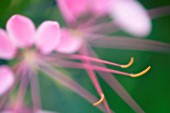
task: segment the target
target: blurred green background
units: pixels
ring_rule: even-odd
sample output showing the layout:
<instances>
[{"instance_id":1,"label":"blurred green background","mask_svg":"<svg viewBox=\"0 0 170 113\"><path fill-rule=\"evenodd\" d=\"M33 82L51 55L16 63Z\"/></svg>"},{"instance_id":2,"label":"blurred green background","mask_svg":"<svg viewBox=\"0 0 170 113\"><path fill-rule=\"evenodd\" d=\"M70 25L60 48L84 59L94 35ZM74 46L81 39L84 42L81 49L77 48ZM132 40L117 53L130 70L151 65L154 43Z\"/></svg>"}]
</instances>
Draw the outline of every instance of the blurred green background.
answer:
<instances>
[{"instance_id":1,"label":"blurred green background","mask_svg":"<svg viewBox=\"0 0 170 113\"><path fill-rule=\"evenodd\" d=\"M118 75L114 75L144 110L147 113L170 113L170 54L165 53L153 52L151 51L149 52L133 50L111 49L101 49L95 48L96 51L101 58L107 60L122 63L127 62L131 56L135 56L135 64L125 71L130 72L137 72L149 65L153 66L152 67L151 71L144 76L137 78L132 78L124 76ZM57 84L52 80L44 76L39 76L40 80L42 101L43 109L54 111L61 113L100 113L100 111L85 100L73 92L59 84ZM21 14L26 16L30 18L34 21L37 26L42 22L46 20L56 20L64 27L64 22L54 0L0 0L0 27L5 29L5 25L8 18L14 14ZM152 33L146 38L163 42L170 43L170 15L152 20L153 28ZM100 77L98 77L107 99L111 108L117 113L135 113ZM95 95L97 95L97 93L86 73L82 70L70 70L70 76L78 82ZM170 0L139 0L147 9L151 9L160 7L170 5ZM7 62L1 62L1 64ZM28 99L28 105L30 102ZM109 68L114 68L110 66Z\"/></svg>"}]
</instances>

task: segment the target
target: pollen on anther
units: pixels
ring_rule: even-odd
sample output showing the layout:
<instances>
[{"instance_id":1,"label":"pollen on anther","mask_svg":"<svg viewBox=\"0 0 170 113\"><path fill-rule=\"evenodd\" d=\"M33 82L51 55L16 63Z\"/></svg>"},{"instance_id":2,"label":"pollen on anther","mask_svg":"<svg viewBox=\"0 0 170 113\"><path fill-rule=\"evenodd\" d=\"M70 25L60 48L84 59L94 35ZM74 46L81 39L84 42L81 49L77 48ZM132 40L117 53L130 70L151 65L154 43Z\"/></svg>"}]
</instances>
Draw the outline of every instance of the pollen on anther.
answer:
<instances>
[{"instance_id":1,"label":"pollen on anther","mask_svg":"<svg viewBox=\"0 0 170 113\"><path fill-rule=\"evenodd\" d=\"M131 77L137 77L141 76L146 73L151 69L151 66L148 66L146 69L139 73L135 74L130 74Z\"/></svg>"},{"instance_id":2,"label":"pollen on anther","mask_svg":"<svg viewBox=\"0 0 170 113\"><path fill-rule=\"evenodd\" d=\"M104 94L101 94L101 96L100 100L92 104L95 106L96 106L102 103L105 97Z\"/></svg>"},{"instance_id":3,"label":"pollen on anther","mask_svg":"<svg viewBox=\"0 0 170 113\"><path fill-rule=\"evenodd\" d=\"M119 67L123 68L127 68L133 64L134 60L134 58L132 56L129 63L125 65L122 65Z\"/></svg>"}]
</instances>

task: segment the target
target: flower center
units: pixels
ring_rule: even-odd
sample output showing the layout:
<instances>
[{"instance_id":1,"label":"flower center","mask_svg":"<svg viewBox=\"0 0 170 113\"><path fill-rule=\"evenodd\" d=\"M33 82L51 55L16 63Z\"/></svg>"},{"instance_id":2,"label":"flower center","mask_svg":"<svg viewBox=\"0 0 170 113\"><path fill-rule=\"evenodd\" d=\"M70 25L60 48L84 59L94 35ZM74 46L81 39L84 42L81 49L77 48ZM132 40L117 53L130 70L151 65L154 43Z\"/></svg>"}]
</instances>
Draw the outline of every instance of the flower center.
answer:
<instances>
[{"instance_id":1,"label":"flower center","mask_svg":"<svg viewBox=\"0 0 170 113\"><path fill-rule=\"evenodd\" d=\"M70 29L70 31L71 35L76 37L77 38L82 38L84 34L82 31L74 29Z\"/></svg>"},{"instance_id":2,"label":"flower center","mask_svg":"<svg viewBox=\"0 0 170 113\"><path fill-rule=\"evenodd\" d=\"M26 63L32 67L36 66L37 62L37 54L36 50L32 49L27 49L23 51L23 59Z\"/></svg>"}]
</instances>

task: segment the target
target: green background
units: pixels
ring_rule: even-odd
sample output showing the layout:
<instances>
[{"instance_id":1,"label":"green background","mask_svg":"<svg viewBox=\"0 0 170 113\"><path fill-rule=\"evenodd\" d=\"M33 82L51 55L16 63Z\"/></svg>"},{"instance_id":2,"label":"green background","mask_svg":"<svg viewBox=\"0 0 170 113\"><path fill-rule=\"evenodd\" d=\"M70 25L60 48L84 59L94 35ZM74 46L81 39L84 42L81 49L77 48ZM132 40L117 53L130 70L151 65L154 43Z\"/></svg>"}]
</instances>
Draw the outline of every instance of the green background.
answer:
<instances>
[{"instance_id":1,"label":"green background","mask_svg":"<svg viewBox=\"0 0 170 113\"><path fill-rule=\"evenodd\" d=\"M103 49L95 48L95 50L100 57L100 58L111 61L122 63L127 62L131 56L135 56L135 64L125 71L130 72L137 72L150 64L153 68L144 76L137 78L132 78L124 76L119 75L115 75L115 76L125 88L129 93L138 103L142 107L146 113L170 113L170 54L166 53L162 53L149 51L127 50L121 49ZM43 109L54 111L62 113L101 113L94 107L89 103L73 92L59 84L57 84L52 80L45 76L39 76L40 80L42 101ZM30 18L34 21L37 26L42 22L46 20L56 20L64 27L64 22L54 0L0 0L0 27L5 29L5 25L8 18L14 14L22 14ZM153 29L150 35L145 38L163 42L170 43L170 15L159 18L152 19ZM107 99L111 108L117 113L131 113L135 112L114 92L100 77L98 77ZM97 95L96 91L84 70L80 70L74 69L70 71L70 76L87 89L95 95ZM160 7L170 5L170 0L142 0L140 1L147 9L151 9ZM28 94L27 103L30 104L29 96L29 92ZM1 61L1 65L2 64L7 62ZM110 69L115 67L109 66Z\"/></svg>"}]
</instances>

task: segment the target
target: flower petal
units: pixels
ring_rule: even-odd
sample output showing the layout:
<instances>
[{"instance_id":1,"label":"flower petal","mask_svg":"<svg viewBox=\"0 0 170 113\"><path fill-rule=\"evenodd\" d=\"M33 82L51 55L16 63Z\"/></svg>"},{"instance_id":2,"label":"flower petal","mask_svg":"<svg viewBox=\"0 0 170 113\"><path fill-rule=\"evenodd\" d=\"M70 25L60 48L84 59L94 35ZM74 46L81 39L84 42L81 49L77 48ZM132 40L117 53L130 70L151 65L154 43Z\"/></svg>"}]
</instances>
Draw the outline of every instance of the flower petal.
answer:
<instances>
[{"instance_id":1,"label":"flower petal","mask_svg":"<svg viewBox=\"0 0 170 113\"><path fill-rule=\"evenodd\" d=\"M0 69L0 96L6 92L12 85L14 82L14 76L10 68L6 66L1 66Z\"/></svg>"},{"instance_id":2,"label":"flower petal","mask_svg":"<svg viewBox=\"0 0 170 113\"><path fill-rule=\"evenodd\" d=\"M9 38L8 37L5 31L1 29L0 30L0 58L7 59L9 60L10 59L14 58L16 53L16 48Z\"/></svg>"},{"instance_id":3,"label":"flower petal","mask_svg":"<svg viewBox=\"0 0 170 113\"><path fill-rule=\"evenodd\" d=\"M81 47L83 39L82 41L82 37L76 36L72 34L71 33L70 31L66 29L62 29L61 32L61 40L59 44L56 48L57 51L63 53L74 53L75 52Z\"/></svg>"},{"instance_id":4,"label":"flower petal","mask_svg":"<svg viewBox=\"0 0 170 113\"><path fill-rule=\"evenodd\" d=\"M83 15L84 14L88 11L89 0L56 0L58 4L63 16L66 21L71 22L76 21L76 18Z\"/></svg>"},{"instance_id":5,"label":"flower petal","mask_svg":"<svg viewBox=\"0 0 170 113\"><path fill-rule=\"evenodd\" d=\"M6 26L8 34L9 34L10 38L12 38L15 42L15 44L19 47L27 47L32 45L33 43L33 38L35 31L35 27L32 21L28 18L24 16L20 15L15 15L11 17L8 21Z\"/></svg>"},{"instance_id":6,"label":"flower petal","mask_svg":"<svg viewBox=\"0 0 170 113\"><path fill-rule=\"evenodd\" d=\"M130 33L137 36L145 36L149 34L151 30L151 24L150 19L144 8L138 2L134 0L118 0L114 1L112 6L111 9L111 15L115 20L116 24L121 27L121 28L129 33Z\"/></svg>"},{"instance_id":7,"label":"flower petal","mask_svg":"<svg viewBox=\"0 0 170 113\"><path fill-rule=\"evenodd\" d=\"M40 25L36 33L35 38L35 43L38 48L43 54L47 54L54 50L55 50L56 47L60 40L60 27L58 23L59 22L51 21L46 21Z\"/></svg>"},{"instance_id":8,"label":"flower petal","mask_svg":"<svg viewBox=\"0 0 170 113\"><path fill-rule=\"evenodd\" d=\"M104 15L108 13L110 8L109 9L110 3L112 0L92 0L91 2L92 6L91 4L92 8L91 6L93 12L96 14L100 15Z\"/></svg>"}]
</instances>

